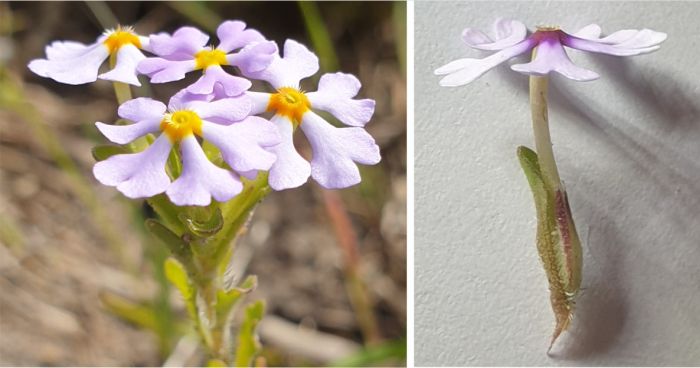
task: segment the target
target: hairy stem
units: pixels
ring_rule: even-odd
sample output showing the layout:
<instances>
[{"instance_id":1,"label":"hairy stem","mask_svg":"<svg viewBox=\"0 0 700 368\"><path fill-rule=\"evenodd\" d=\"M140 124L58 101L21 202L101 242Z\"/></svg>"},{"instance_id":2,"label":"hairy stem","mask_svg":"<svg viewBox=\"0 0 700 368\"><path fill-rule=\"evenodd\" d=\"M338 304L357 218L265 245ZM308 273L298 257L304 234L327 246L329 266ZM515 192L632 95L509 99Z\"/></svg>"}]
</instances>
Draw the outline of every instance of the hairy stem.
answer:
<instances>
[{"instance_id":1,"label":"hairy stem","mask_svg":"<svg viewBox=\"0 0 700 368\"><path fill-rule=\"evenodd\" d=\"M548 85L548 77L530 76L530 96L533 130L537 155L546 186L551 190L557 190L560 186L560 179L554 156L549 128L547 103Z\"/></svg>"}]
</instances>

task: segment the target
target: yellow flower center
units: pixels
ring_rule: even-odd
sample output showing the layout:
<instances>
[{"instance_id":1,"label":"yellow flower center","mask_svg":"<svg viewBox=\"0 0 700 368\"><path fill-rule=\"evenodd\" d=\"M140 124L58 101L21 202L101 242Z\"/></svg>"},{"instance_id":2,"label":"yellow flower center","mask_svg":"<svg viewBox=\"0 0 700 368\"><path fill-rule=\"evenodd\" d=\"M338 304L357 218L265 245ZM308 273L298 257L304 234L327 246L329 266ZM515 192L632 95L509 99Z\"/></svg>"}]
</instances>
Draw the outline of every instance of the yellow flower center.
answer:
<instances>
[{"instance_id":1,"label":"yellow flower center","mask_svg":"<svg viewBox=\"0 0 700 368\"><path fill-rule=\"evenodd\" d=\"M195 112L188 110L182 110L170 114L166 114L161 123L160 128L169 138L174 143L179 142L184 138L193 134L193 133L201 136L202 120Z\"/></svg>"},{"instance_id":2,"label":"yellow flower center","mask_svg":"<svg viewBox=\"0 0 700 368\"><path fill-rule=\"evenodd\" d=\"M218 49L214 49L210 50L204 50L200 51L195 54L196 69L205 69L213 65L227 65L228 63L226 59L226 53Z\"/></svg>"},{"instance_id":3,"label":"yellow flower center","mask_svg":"<svg viewBox=\"0 0 700 368\"><path fill-rule=\"evenodd\" d=\"M311 106L309 100L302 91L289 87L283 87L279 89L277 93L271 95L267 108L267 111L271 111L275 113L289 118L297 126L301 123L304 113L310 110Z\"/></svg>"},{"instance_id":4,"label":"yellow flower center","mask_svg":"<svg viewBox=\"0 0 700 368\"><path fill-rule=\"evenodd\" d=\"M135 46L140 49L141 48L141 44L140 40L137 35L133 32L131 28L126 28L118 27L115 31L111 32L108 37L103 43L108 49L110 54L116 53L122 46L126 45L131 44Z\"/></svg>"},{"instance_id":5,"label":"yellow flower center","mask_svg":"<svg viewBox=\"0 0 700 368\"><path fill-rule=\"evenodd\" d=\"M539 25L535 27L537 31L556 31L560 30L560 28L559 26L549 25Z\"/></svg>"}]
</instances>

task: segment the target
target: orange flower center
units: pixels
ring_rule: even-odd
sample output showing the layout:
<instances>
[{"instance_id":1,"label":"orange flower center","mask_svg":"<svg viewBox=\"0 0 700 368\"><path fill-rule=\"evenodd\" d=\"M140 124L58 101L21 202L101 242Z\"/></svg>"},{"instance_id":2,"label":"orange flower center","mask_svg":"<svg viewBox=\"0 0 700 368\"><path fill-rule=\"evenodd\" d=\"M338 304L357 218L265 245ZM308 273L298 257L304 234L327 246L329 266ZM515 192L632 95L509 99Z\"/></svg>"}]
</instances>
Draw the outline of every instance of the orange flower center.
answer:
<instances>
[{"instance_id":1,"label":"orange flower center","mask_svg":"<svg viewBox=\"0 0 700 368\"><path fill-rule=\"evenodd\" d=\"M302 91L289 87L281 87L276 93L271 95L267 108L267 111L271 111L288 118L297 126L301 123L304 113L310 110L311 106L309 100Z\"/></svg>"}]
</instances>

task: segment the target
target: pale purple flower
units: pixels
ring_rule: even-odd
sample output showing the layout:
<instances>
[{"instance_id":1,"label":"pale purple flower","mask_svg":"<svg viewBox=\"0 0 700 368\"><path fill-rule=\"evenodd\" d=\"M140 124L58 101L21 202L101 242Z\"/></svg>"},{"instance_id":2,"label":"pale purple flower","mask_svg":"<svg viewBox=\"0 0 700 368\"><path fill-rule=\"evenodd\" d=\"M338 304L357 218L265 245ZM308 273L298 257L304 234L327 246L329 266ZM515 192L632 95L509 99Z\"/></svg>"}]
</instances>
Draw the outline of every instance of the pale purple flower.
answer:
<instances>
[{"instance_id":1,"label":"pale purple flower","mask_svg":"<svg viewBox=\"0 0 700 368\"><path fill-rule=\"evenodd\" d=\"M353 99L361 87L359 80L351 74L337 73L325 74L320 79L317 92L306 93L300 90L299 81L318 72L319 66L317 56L295 40L286 40L284 47L284 58L277 53L268 68L260 71L244 70L244 75L250 78L264 80L275 87L276 93L246 92L253 102L252 114L260 114L267 111L273 112L272 121L279 131L281 138L280 144L269 149L278 157L269 172L269 185L276 190L297 187L305 183L310 175L324 188L342 188L357 184L362 180L356 163L371 165L378 163L381 159L379 149L374 140L362 127L371 119L376 101L369 99ZM308 162L298 153L293 144L293 132L300 126L312 148L312 162ZM349 127L337 128L315 113L315 109L328 112Z\"/></svg>"},{"instance_id":2,"label":"pale purple flower","mask_svg":"<svg viewBox=\"0 0 700 368\"><path fill-rule=\"evenodd\" d=\"M570 79L581 81L590 81L598 78L599 74L573 64L566 53L563 46L584 51L619 56L630 56L652 52L660 48L659 44L666 40L667 34L648 29L636 30L622 30L601 38L601 28L595 24L591 24L572 34L567 33L556 27L537 27L536 31L527 38L527 30L524 24L516 20L498 19L494 25L494 40L481 31L467 27L462 34L463 41L472 48L497 52L483 59L464 58L453 61L435 70L436 75L447 75L440 81L440 85L453 87L468 84L496 66L512 58L527 52L537 47L535 59L528 63L512 65L511 69L520 73L541 76L554 71Z\"/></svg>"},{"instance_id":3,"label":"pale purple flower","mask_svg":"<svg viewBox=\"0 0 700 368\"><path fill-rule=\"evenodd\" d=\"M136 123L129 125L109 125L97 122L97 127L111 142L125 144L149 133L162 132L148 148L138 153L116 155L97 163L92 171L99 182L114 187L131 199L149 197L165 192L175 205L208 205L212 198L221 202L229 200L242 190L242 184L237 173L270 169L276 157L266 149L279 143L279 138L276 127L270 122L262 118L249 115L251 107L250 98L244 95L212 101L182 99L182 91L171 99L168 108L162 103L149 98L138 98L123 103L118 110L119 116ZM208 159L195 136L199 136L215 145L220 151L223 159L234 171L218 167ZM182 174L172 182L166 170L166 164L172 148L179 147L182 164Z\"/></svg>"},{"instance_id":4,"label":"pale purple flower","mask_svg":"<svg viewBox=\"0 0 700 368\"><path fill-rule=\"evenodd\" d=\"M188 72L202 69L203 75L199 80L187 88L188 92L196 94L213 94L215 84L221 84L227 96L237 96L250 88L251 84L247 79L228 74L222 67L228 65L237 67L243 71L256 72L266 69L277 49L276 44L265 39L259 32L253 29L246 29L246 23L239 21L225 21L216 29L220 44L215 48L206 45L210 37L193 27L182 27L172 34L162 33L150 36L150 44L153 53L158 56L145 59L138 66L139 73L148 75L153 83L163 83L183 79Z\"/></svg>"},{"instance_id":5,"label":"pale purple flower","mask_svg":"<svg viewBox=\"0 0 700 368\"><path fill-rule=\"evenodd\" d=\"M140 83L137 78L136 67L139 62L145 58L141 50L149 50L149 38L137 35L131 27L119 27L115 30L109 30L97 38L95 43L88 45L73 41L55 41L45 48L47 59L33 59L28 65L29 69L40 76L50 78L58 82L75 85L94 82L97 78L140 86ZM116 57L116 63L113 69L98 76L100 67L109 56Z\"/></svg>"}]
</instances>

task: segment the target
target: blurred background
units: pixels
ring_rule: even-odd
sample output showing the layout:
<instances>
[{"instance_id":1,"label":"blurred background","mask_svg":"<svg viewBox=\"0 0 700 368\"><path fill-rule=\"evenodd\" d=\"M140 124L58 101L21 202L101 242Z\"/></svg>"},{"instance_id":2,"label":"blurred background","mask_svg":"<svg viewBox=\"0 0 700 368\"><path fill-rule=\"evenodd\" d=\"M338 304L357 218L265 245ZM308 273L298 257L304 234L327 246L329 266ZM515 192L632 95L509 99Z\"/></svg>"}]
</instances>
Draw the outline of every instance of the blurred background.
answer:
<instances>
[{"instance_id":1,"label":"blurred background","mask_svg":"<svg viewBox=\"0 0 700 368\"><path fill-rule=\"evenodd\" d=\"M105 81L79 86L64 85L32 74L25 66L32 59L45 57L44 46L54 40L74 40L91 44L103 30L119 24L134 25L138 33L171 32L183 25L194 25L212 35L222 19L241 19L281 45L286 38L298 40L319 54L322 71L306 82L313 91L322 72L341 71L355 74L363 84L359 97L377 100L376 113L367 128L382 149L382 163L362 168L363 183L341 191L325 191L312 181L300 188L272 194L259 206L236 249L231 268L233 278L256 273L260 286L248 300L265 299L268 312L258 328L267 365L405 365L406 321L406 160L405 3L354 3L122 2L1 2L0 7L0 365L200 365L203 357L187 325L180 297L166 282L161 269L168 250L146 233L142 221L153 213L141 201L127 200L114 189L99 185L91 175L93 146L106 143L94 127L94 121L114 122L117 106L111 84ZM193 74L186 80L166 85L145 85L133 91L138 96L152 96L166 102L170 95L197 78ZM308 155L308 145L299 133L297 147ZM266 90L261 83L252 89Z\"/></svg>"}]
</instances>

